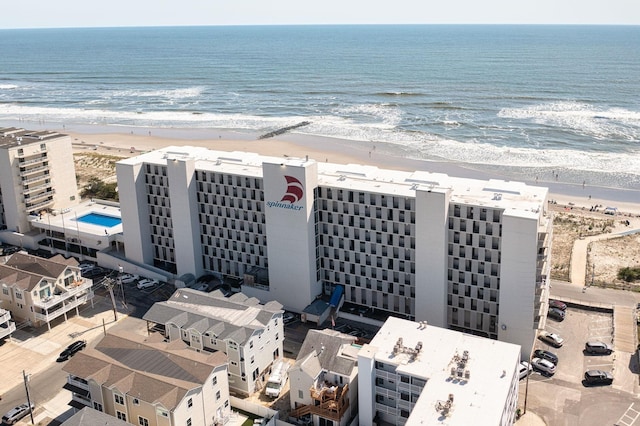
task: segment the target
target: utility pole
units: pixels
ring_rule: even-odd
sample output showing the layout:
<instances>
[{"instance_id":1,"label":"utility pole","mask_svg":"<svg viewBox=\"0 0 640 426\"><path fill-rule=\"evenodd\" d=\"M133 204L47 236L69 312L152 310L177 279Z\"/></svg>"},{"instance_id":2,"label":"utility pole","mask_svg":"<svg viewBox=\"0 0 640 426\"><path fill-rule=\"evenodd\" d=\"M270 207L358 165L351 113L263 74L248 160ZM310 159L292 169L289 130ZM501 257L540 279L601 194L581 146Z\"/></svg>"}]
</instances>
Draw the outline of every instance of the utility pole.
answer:
<instances>
[{"instance_id":1,"label":"utility pole","mask_svg":"<svg viewBox=\"0 0 640 426\"><path fill-rule=\"evenodd\" d=\"M26 374L25 370L23 370L23 378L26 392L27 402L28 404L31 421L32 424L36 424L35 423L33 415L33 411L31 402L30 397L28 383L30 375Z\"/></svg>"},{"instance_id":2,"label":"utility pole","mask_svg":"<svg viewBox=\"0 0 640 426\"><path fill-rule=\"evenodd\" d=\"M114 321L118 322L117 321L117 308L115 298L113 291L113 288L114 282L111 278L107 277L103 279L103 281L106 288L108 289L112 303L113 310L114 314Z\"/></svg>"}]
</instances>

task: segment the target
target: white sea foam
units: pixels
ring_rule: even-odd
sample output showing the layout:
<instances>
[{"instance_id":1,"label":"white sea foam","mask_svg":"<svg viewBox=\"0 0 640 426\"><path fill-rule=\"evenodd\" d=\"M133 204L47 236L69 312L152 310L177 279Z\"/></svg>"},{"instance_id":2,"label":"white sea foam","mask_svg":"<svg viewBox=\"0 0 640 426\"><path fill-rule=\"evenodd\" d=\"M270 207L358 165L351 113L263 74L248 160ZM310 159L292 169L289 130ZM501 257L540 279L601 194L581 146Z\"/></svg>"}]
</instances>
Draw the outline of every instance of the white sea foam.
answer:
<instances>
[{"instance_id":1,"label":"white sea foam","mask_svg":"<svg viewBox=\"0 0 640 426\"><path fill-rule=\"evenodd\" d=\"M20 86L18 86L14 84L0 84L0 90L9 90L18 88Z\"/></svg>"},{"instance_id":2,"label":"white sea foam","mask_svg":"<svg viewBox=\"0 0 640 426\"><path fill-rule=\"evenodd\" d=\"M562 102L548 103L519 108L504 108L498 113L498 117L522 120L531 120L535 123L562 128L569 129L578 134L590 136L598 140L604 140L610 138L618 138L628 140L635 140L640 139L640 112L617 108L602 109L586 103L566 101Z\"/></svg>"},{"instance_id":3,"label":"white sea foam","mask_svg":"<svg viewBox=\"0 0 640 426\"><path fill-rule=\"evenodd\" d=\"M171 99L175 100L189 98L195 98L200 96L206 88L201 86L196 86L196 87L156 90L141 90L135 89L114 91L111 95L116 98L129 97L149 98L153 97Z\"/></svg>"}]
</instances>

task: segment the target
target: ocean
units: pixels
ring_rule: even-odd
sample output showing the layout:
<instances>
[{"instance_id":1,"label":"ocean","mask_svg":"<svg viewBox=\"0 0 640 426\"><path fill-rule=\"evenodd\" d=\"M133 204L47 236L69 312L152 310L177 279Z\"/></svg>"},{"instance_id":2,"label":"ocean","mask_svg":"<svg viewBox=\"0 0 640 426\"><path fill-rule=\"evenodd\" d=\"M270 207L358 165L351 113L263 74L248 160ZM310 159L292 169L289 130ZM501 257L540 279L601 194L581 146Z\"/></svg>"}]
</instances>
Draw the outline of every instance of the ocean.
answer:
<instances>
[{"instance_id":1,"label":"ocean","mask_svg":"<svg viewBox=\"0 0 640 426\"><path fill-rule=\"evenodd\" d=\"M373 25L369 26L255 26L0 30L0 126L19 126L31 129L75 129L118 132L124 129L201 129L201 133L232 132L248 139L308 120L310 124L293 130L286 137L298 135L331 137L359 147L370 146L383 153L411 158L452 162L483 170L499 170L506 176L540 182L559 180L571 184L640 190L640 26L579 26Z\"/></svg>"}]
</instances>

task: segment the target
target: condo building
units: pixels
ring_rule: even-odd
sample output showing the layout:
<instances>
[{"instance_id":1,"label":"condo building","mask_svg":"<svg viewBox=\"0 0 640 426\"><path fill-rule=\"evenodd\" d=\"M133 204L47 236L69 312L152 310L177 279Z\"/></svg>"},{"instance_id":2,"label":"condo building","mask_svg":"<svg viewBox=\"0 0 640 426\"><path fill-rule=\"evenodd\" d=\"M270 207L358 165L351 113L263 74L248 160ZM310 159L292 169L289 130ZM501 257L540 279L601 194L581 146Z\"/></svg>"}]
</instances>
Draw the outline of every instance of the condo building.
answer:
<instances>
[{"instance_id":1,"label":"condo building","mask_svg":"<svg viewBox=\"0 0 640 426\"><path fill-rule=\"evenodd\" d=\"M210 353L197 353L180 342L167 343L158 333L147 337L124 331L110 331L92 348L88 348L76 354L62 369L69 374L64 388L72 392L70 405L78 409L89 407L112 416L129 424L154 426L221 425L228 423L231 412L229 390L227 380L227 358L222 352Z\"/></svg>"},{"instance_id":2,"label":"condo building","mask_svg":"<svg viewBox=\"0 0 640 426\"><path fill-rule=\"evenodd\" d=\"M369 344L365 344L358 354L358 379L359 423L370 425L431 425L440 424L465 426L474 424L511 426L515 421L518 392L520 349L517 345L506 343L432 326L424 322L417 323L390 316Z\"/></svg>"},{"instance_id":3,"label":"condo building","mask_svg":"<svg viewBox=\"0 0 640 426\"><path fill-rule=\"evenodd\" d=\"M41 212L54 209L63 210L76 204L79 200L73 157L71 140L69 136L49 131L31 131L13 128L0 128L0 229L23 234L30 231L29 216L38 216Z\"/></svg>"},{"instance_id":4,"label":"condo building","mask_svg":"<svg viewBox=\"0 0 640 426\"><path fill-rule=\"evenodd\" d=\"M62 316L66 322L69 314L79 315L79 307L89 302L93 303L94 293L92 289L93 280L82 277L77 261L73 258L65 258L61 255L57 255L49 259L29 255L24 252L17 252L4 260L0 265L0 305L3 310L10 312L12 317L15 321L37 327L46 324L49 330L53 320ZM15 330L15 326L8 322L9 327ZM7 318L6 314L2 317Z\"/></svg>"},{"instance_id":5,"label":"condo building","mask_svg":"<svg viewBox=\"0 0 640 426\"><path fill-rule=\"evenodd\" d=\"M270 157L244 152L220 152L198 147L169 147L117 162L117 171L126 257L136 263L152 265L176 275L209 273L243 279L242 292L263 301L276 300L288 309L300 312L320 294L330 294L338 284L344 287L345 301L387 313L521 345L524 357L528 357L537 329L543 328L547 309L551 222L547 209L548 189L518 182L458 178L439 173L386 170L370 166L316 162L310 158Z\"/></svg>"},{"instance_id":6,"label":"condo building","mask_svg":"<svg viewBox=\"0 0 640 426\"><path fill-rule=\"evenodd\" d=\"M192 349L199 352L220 352L226 354L229 363L228 370L229 390L246 396L264 387L266 375L274 362L283 355L284 331L282 317L282 305L274 301L261 305L257 299L248 297L241 293L237 293L227 299L219 290L209 293L187 288L177 289L167 301L157 302L145 313L143 319L150 323L150 327L160 330L168 341L183 341Z\"/></svg>"}]
</instances>

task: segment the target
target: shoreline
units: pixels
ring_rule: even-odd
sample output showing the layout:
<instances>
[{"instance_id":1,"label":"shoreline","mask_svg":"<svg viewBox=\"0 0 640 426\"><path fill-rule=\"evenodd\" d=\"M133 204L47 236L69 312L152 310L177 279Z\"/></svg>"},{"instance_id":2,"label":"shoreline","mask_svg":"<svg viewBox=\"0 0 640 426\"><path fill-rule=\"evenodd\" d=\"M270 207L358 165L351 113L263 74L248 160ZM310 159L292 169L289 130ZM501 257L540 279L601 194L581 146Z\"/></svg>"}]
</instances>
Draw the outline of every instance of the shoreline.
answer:
<instances>
[{"instance_id":1,"label":"shoreline","mask_svg":"<svg viewBox=\"0 0 640 426\"><path fill-rule=\"evenodd\" d=\"M421 170L445 174L457 177L486 180L492 179L521 181L529 185L549 187L549 200L559 206L588 212L594 206L600 206L600 212L606 207L616 207L622 215L640 216L640 194L640 190L587 185L558 181L549 176L538 179L526 179L510 174L507 168L442 161L426 160L404 157L385 152L384 144L374 144L376 142L344 140L333 138L287 133L268 139L258 139L258 133L211 129L178 129L90 126L81 126L71 129L63 127L49 130L69 135L74 147L74 152L94 151L102 153L128 157L172 145L178 146L193 145L221 151L243 151L278 157L303 157L307 155L318 162L326 161L341 164L359 164L376 166L380 168L409 171Z\"/></svg>"}]
</instances>

